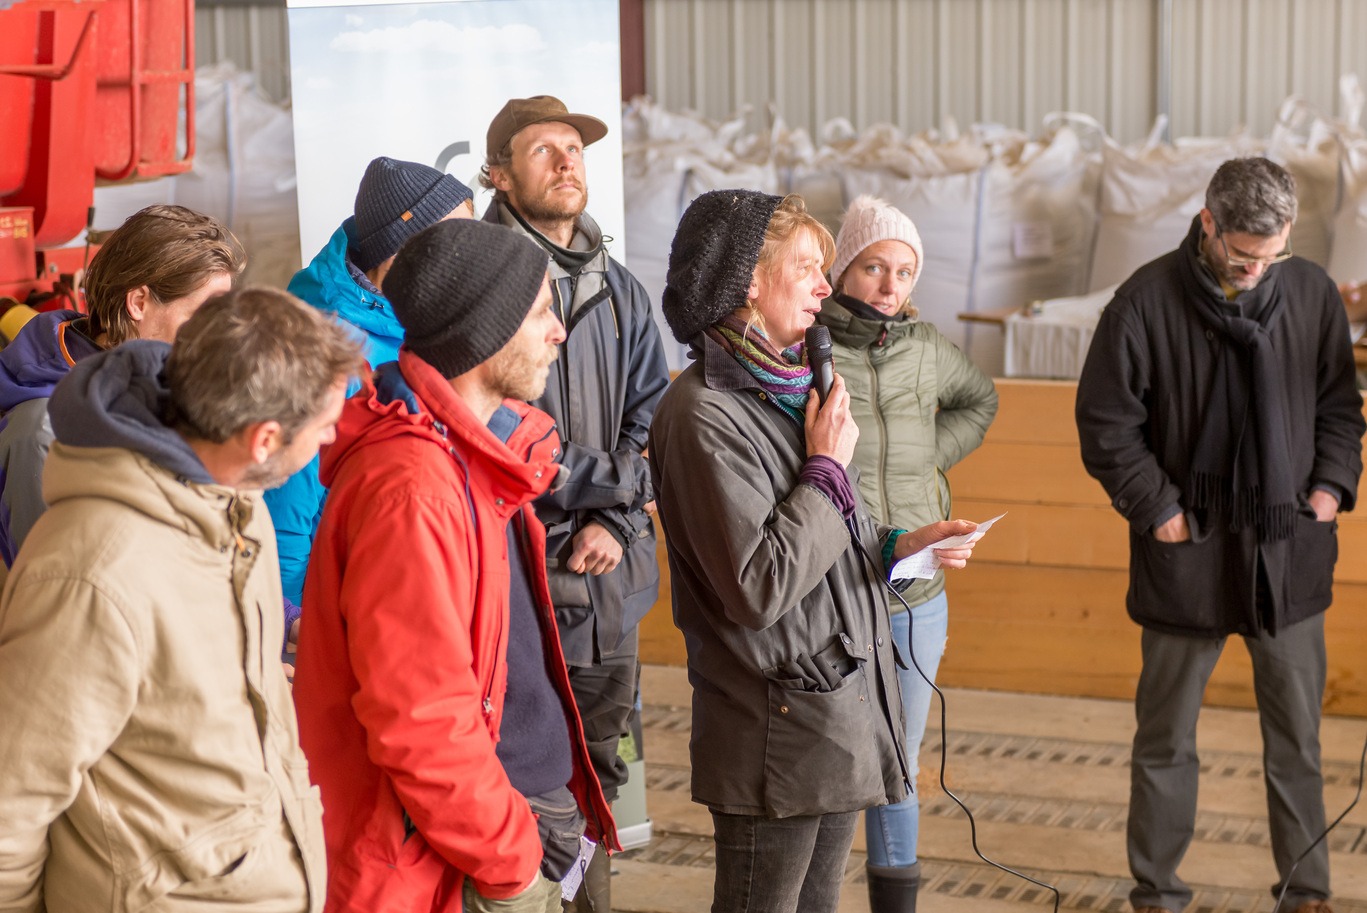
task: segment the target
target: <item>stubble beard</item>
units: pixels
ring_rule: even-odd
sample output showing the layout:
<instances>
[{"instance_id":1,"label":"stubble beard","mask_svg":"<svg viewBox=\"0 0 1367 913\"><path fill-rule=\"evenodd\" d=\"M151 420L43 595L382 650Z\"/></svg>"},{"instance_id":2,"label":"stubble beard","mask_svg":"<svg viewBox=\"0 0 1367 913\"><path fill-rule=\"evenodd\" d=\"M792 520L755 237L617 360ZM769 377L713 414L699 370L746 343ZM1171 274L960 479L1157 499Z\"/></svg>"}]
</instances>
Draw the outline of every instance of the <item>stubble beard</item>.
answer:
<instances>
[{"instance_id":1,"label":"stubble beard","mask_svg":"<svg viewBox=\"0 0 1367 913\"><path fill-rule=\"evenodd\" d=\"M523 217L532 223L573 223L587 209L588 191L585 183L579 181L579 192L577 200L560 197L547 188L536 194L524 193L521 185L515 182L511 197L514 206Z\"/></svg>"},{"instance_id":2,"label":"stubble beard","mask_svg":"<svg viewBox=\"0 0 1367 913\"><path fill-rule=\"evenodd\" d=\"M507 348L490 358L488 375L491 390L502 398L531 402L540 397L545 391L550 365L555 359L557 352L554 346L540 359L531 354Z\"/></svg>"},{"instance_id":3,"label":"stubble beard","mask_svg":"<svg viewBox=\"0 0 1367 913\"><path fill-rule=\"evenodd\" d=\"M285 471L284 460L285 451L283 447L270 455L263 463L250 466L244 473L238 487L245 489L271 490L282 486L294 473Z\"/></svg>"},{"instance_id":4,"label":"stubble beard","mask_svg":"<svg viewBox=\"0 0 1367 913\"><path fill-rule=\"evenodd\" d=\"M1228 264L1220 244L1214 239L1207 236L1203 245L1203 251L1206 262L1220 282L1241 292L1252 290L1268 276L1267 268L1258 276L1254 277L1240 272L1236 273L1233 267Z\"/></svg>"}]
</instances>

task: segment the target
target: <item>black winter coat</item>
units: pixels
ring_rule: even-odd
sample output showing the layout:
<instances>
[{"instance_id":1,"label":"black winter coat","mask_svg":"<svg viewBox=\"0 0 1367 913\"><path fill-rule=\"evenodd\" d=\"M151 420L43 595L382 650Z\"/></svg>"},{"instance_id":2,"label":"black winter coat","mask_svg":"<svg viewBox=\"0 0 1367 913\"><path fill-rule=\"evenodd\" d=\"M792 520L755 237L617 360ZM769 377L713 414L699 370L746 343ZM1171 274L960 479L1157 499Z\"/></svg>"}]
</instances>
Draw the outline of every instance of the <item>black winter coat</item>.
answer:
<instances>
[{"instance_id":1,"label":"black winter coat","mask_svg":"<svg viewBox=\"0 0 1367 913\"><path fill-rule=\"evenodd\" d=\"M1331 602L1332 573L1337 556L1336 522L1319 523L1306 499L1316 485L1327 484L1342 494L1341 510L1353 509L1362 465L1360 441L1364 424L1344 308L1334 283L1320 267L1299 257L1271 267L1259 285L1235 298L1237 303L1283 295L1284 305L1268 330L1280 356L1281 384L1286 396L1287 436L1300 509L1290 539L1260 543L1253 527L1232 531L1224 521L1181 503L1214 377L1217 347L1234 344L1203 324L1191 304L1199 295L1225 299L1216 280L1197 262L1201 232L1199 217L1180 248L1142 267L1121 286L1101 317L1079 382L1076 413L1084 465L1106 490L1115 508L1130 522L1131 558L1127 609L1136 623L1156 631L1197 636L1272 633L1325 610ZM1186 512L1193 540L1173 545L1156 540L1152 528L1177 506ZM1255 591L1259 558L1263 563L1268 591L1260 610Z\"/></svg>"},{"instance_id":2,"label":"black winter coat","mask_svg":"<svg viewBox=\"0 0 1367 913\"><path fill-rule=\"evenodd\" d=\"M574 278L552 260L549 267L556 310L568 332L549 374L545 393L533 405L553 416L564 445L563 465L570 471L563 486L535 502L536 515L546 527L548 575L563 650L569 665L585 666L616 650L658 599L659 574L654 524L643 508L653 497L648 466L642 454L657 403L669 383L668 367L647 294L639 282L604 250ZM597 576L570 572L565 565L573 550L573 537L589 522L600 522L624 547L623 559L613 571ZM501 204L494 203L484 218L530 235ZM603 235L588 215L581 215L577 228L596 246Z\"/></svg>"}]
</instances>

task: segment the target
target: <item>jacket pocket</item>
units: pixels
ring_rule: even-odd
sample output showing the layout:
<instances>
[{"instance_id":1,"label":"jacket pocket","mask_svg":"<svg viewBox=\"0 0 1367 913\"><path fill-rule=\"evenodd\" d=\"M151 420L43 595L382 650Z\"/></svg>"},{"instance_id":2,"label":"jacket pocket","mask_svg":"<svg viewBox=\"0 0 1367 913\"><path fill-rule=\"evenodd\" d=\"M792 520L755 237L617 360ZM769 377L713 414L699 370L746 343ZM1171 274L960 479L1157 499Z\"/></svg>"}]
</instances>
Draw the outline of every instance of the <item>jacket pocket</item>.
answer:
<instances>
[{"instance_id":1,"label":"jacket pocket","mask_svg":"<svg viewBox=\"0 0 1367 913\"><path fill-rule=\"evenodd\" d=\"M563 879L579 856L580 838L585 829L585 819L573 795L568 788L564 787L551 793L528 798L528 802L537 820L538 833L544 853L540 872L548 879L558 882Z\"/></svg>"},{"instance_id":2,"label":"jacket pocket","mask_svg":"<svg viewBox=\"0 0 1367 913\"><path fill-rule=\"evenodd\" d=\"M1295 530L1290 549L1291 557L1288 573L1290 580L1287 587L1288 605L1286 624L1292 624L1312 616L1325 609L1332 600L1332 581L1338 553L1337 529L1339 524L1334 520L1325 522L1302 514L1297 516Z\"/></svg>"},{"instance_id":3,"label":"jacket pocket","mask_svg":"<svg viewBox=\"0 0 1367 913\"><path fill-rule=\"evenodd\" d=\"M1224 609L1227 598L1220 585L1223 560L1221 536L1214 536L1203 542L1166 543L1155 539L1151 533L1132 533L1132 560L1129 608L1132 618L1140 624L1173 630L1179 629L1201 632L1223 631L1229 624Z\"/></svg>"},{"instance_id":4,"label":"jacket pocket","mask_svg":"<svg viewBox=\"0 0 1367 913\"><path fill-rule=\"evenodd\" d=\"M323 826L323 812L320 788L310 784L307 765L302 756L297 760L286 757L282 759L292 794L284 799L293 802L292 814L286 815L293 833L293 837L303 859L311 890L322 894L326 884L326 853Z\"/></svg>"},{"instance_id":5,"label":"jacket pocket","mask_svg":"<svg viewBox=\"0 0 1367 913\"><path fill-rule=\"evenodd\" d=\"M149 911L180 911L205 904L260 909L303 909L309 895L309 889L303 869L295 853L288 826L282 821L278 827L264 829L253 846L242 855L232 860L221 874L186 882L149 907Z\"/></svg>"},{"instance_id":6,"label":"jacket pocket","mask_svg":"<svg viewBox=\"0 0 1367 913\"><path fill-rule=\"evenodd\" d=\"M179 847L158 852L137 868L120 876L123 909L131 912L159 909L162 901L190 886L220 894L244 883L250 884L258 867L265 842L274 838L273 832L262 820L261 810L254 807L210 828Z\"/></svg>"},{"instance_id":7,"label":"jacket pocket","mask_svg":"<svg viewBox=\"0 0 1367 913\"><path fill-rule=\"evenodd\" d=\"M804 690L802 681L787 677L768 680L768 724L764 762L764 799L767 814L776 817L823 814L861 809L884 801L884 780L879 766L874 714L863 657L851 657L852 667L832 690Z\"/></svg>"}]
</instances>

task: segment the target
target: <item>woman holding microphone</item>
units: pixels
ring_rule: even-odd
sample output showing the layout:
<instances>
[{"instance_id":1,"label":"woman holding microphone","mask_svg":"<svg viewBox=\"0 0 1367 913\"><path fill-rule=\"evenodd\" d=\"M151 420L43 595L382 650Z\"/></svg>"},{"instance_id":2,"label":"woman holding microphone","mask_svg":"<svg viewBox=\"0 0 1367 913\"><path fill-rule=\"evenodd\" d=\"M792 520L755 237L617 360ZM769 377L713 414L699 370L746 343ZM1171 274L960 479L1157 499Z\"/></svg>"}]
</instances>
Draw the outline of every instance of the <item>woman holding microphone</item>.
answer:
<instances>
[{"instance_id":1,"label":"woman holding microphone","mask_svg":"<svg viewBox=\"0 0 1367 913\"><path fill-rule=\"evenodd\" d=\"M715 913L834 913L859 810L903 799L910 778L885 588L891 563L947 536L972 531L965 521L944 521L913 532L873 525L846 473L859 435L844 382L837 373L826 403L819 407L801 342L831 290L824 276L835 250L830 233L806 211L802 199L729 189L702 194L685 212L674 239L662 309L676 338L691 346L695 361L664 394L652 424L649 456L670 562L675 620L685 637L693 698L692 797L712 811L716 846ZM938 553L945 566L963 566L972 546Z\"/></svg>"}]
</instances>

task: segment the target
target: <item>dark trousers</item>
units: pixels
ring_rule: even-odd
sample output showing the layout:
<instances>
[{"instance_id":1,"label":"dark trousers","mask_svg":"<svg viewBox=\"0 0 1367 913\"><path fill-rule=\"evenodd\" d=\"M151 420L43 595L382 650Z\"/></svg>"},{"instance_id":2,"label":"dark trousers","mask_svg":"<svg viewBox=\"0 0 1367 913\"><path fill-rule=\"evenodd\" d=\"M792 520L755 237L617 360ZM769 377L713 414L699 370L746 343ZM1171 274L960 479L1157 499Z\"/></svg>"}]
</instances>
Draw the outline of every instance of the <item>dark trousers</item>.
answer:
<instances>
[{"instance_id":1,"label":"dark trousers","mask_svg":"<svg viewBox=\"0 0 1367 913\"><path fill-rule=\"evenodd\" d=\"M1137 882L1130 899L1135 906L1154 905L1179 912L1192 900L1192 891L1175 873L1194 835L1200 762L1196 750L1196 724L1205 687L1226 641L1222 638L1192 638L1144 630L1142 637L1143 666L1136 695L1137 730L1132 755L1130 804L1127 837L1130 868ZM1279 880L1272 893L1278 893L1296 858L1318 837L1325 827L1319 731L1326 672L1323 614L1283 629L1277 637L1243 638L1252 662L1261 729L1271 843ZM1324 841L1297 868L1283 908L1291 911L1304 901L1329 897L1328 848Z\"/></svg>"},{"instance_id":2,"label":"dark trousers","mask_svg":"<svg viewBox=\"0 0 1367 913\"><path fill-rule=\"evenodd\" d=\"M716 866L713 913L835 913L859 812L775 819L713 812Z\"/></svg>"},{"instance_id":3,"label":"dark trousers","mask_svg":"<svg viewBox=\"0 0 1367 913\"><path fill-rule=\"evenodd\" d=\"M591 759L606 798L610 802L616 799L620 786L627 781L627 766L617 755L619 741L627 733L630 716L634 709L639 676L638 631L633 629L615 652L602 655L600 663L589 666L568 665L571 687L581 719Z\"/></svg>"}]
</instances>

